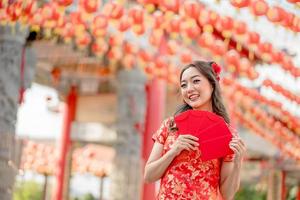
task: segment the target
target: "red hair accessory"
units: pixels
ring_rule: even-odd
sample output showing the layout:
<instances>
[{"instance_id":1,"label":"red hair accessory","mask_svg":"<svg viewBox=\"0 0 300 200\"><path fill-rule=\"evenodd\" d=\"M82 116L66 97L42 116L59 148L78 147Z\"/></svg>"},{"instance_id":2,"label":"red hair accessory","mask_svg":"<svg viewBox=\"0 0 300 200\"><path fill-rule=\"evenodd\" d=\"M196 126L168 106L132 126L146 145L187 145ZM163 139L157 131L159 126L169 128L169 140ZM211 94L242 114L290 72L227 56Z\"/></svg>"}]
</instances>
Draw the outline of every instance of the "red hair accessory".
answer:
<instances>
[{"instance_id":1,"label":"red hair accessory","mask_svg":"<svg viewBox=\"0 0 300 200\"><path fill-rule=\"evenodd\" d=\"M217 63L213 62L211 65L213 69L216 74L216 77L218 81L220 80L220 76L221 68Z\"/></svg>"}]
</instances>

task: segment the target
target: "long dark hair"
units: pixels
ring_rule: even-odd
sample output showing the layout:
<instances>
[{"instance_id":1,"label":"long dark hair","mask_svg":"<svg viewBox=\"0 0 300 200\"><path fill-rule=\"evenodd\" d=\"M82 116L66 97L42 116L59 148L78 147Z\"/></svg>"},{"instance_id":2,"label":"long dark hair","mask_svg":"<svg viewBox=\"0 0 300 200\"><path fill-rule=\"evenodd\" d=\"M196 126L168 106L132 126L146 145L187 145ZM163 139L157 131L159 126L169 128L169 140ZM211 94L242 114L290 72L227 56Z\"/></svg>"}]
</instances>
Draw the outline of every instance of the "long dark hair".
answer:
<instances>
[{"instance_id":1,"label":"long dark hair","mask_svg":"<svg viewBox=\"0 0 300 200\"><path fill-rule=\"evenodd\" d=\"M180 82L184 71L191 67L193 67L197 69L202 75L206 77L213 88L212 97L211 96L212 101L212 105L213 111L216 114L220 116L229 124L230 122L229 116L225 107L223 101L221 94L220 86L219 82L217 78L218 75L215 72L212 67L213 62L198 61L194 61L186 66L181 70L180 77ZM175 115L176 115L193 108L191 106L184 102L175 113Z\"/></svg>"}]
</instances>

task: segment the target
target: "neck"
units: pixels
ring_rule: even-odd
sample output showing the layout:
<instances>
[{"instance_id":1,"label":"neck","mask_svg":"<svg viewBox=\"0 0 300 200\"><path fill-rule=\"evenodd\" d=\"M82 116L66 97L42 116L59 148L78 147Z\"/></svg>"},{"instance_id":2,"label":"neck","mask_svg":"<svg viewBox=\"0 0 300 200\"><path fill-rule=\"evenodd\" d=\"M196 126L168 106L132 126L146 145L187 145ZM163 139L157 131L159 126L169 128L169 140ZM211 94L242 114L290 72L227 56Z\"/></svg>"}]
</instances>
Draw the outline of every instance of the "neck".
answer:
<instances>
[{"instance_id":1,"label":"neck","mask_svg":"<svg viewBox=\"0 0 300 200\"><path fill-rule=\"evenodd\" d=\"M194 110L199 110L213 112L212 103L210 102L207 103L199 107L195 108L192 109Z\"/></svg>"}]
</instances>

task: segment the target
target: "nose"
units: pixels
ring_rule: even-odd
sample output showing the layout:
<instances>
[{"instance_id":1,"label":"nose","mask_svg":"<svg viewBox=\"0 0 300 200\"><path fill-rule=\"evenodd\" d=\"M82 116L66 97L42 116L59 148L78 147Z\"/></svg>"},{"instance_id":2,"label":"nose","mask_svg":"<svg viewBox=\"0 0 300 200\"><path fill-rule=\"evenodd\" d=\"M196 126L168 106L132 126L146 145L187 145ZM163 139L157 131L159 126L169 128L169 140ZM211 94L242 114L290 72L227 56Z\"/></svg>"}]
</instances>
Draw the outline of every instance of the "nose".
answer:
<instances>
[{"instance_id":1,"label":"nose","mask_svg":"<svg viewBox=\"0 0 300 200\"><path fill-rule=\"evenodd\" d=\"M187 87L187 92L189 93L193 91L194 91L194 87L193 84L188 84Z\"/></svg>"}]
</instances>

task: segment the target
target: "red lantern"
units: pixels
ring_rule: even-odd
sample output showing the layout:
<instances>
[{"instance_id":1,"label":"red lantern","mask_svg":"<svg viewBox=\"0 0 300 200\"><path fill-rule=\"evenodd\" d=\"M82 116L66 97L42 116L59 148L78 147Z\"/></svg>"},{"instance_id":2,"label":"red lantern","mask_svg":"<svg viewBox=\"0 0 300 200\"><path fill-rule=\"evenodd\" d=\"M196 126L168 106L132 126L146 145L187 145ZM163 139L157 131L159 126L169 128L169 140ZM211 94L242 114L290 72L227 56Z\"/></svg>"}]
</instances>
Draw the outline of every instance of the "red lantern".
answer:
<instances>
[{"instance_id":1,"label":"red lantern","mask_svg":"<svg viewBox=\"0 0 300 200\"><path fill-rule=\"evenodd\" d=\"M269 8L267 3L263 0L253 0L251 3L251 10L254 15L259 16L265 15L267 13L268 9Z\"/></svg>"},{"instance_id":2,"label":"red lantern","mask_svg":"<svg viewBox=\"0 0 300 200\"><path fill-rule=\"evenodd\" d=\"M162 12L160 11L155 11L153 15L154 23L153 27L155 28L153 29L157 29L161 28L161 26L164 21L164 16Z\"/></svg>"},{"instance_id":3,"label":"red lantern","mask_svg":"<svg viewBox=\"0 0 300 200\"><path fill-rule=\"evenodd\" d=\"M73 37L75 33L75 29L72 23L71 22L67 22L66 24L65 22L64 28L62 30L62 36L65 38L69 38Z\"/></svg>"},{"instance_id":4,"label":"red lantern","mask_svg":"<svg viewBox=\"0 0 300 200\"><path fill-rule=\"evenodd\" d=\"M151 58L151 56L148 52L147 54L147 51L143 50L140 50L138 54L141 59L145 62L150 62Z\"/></svg>"},{"instance_id":5,"label":"red lantern","mask_svg":"<svg viewBox=\"0 0 300 200\"><path fill-rule=\"evenodd\" d=\"M267 15L266 15L268 19L272 22L279 22L284 19L285 15L285 13L283 9L279 7L275 6L273 7L272 7L268 10Z\"/></svg>"},{"instance_id":6,"label":"red lantern","mask_svg":"<svg viewBox=\"0 0 300 200\"><path fill-rule=\"evenodd\" d=\"M192 57L190 52L185 52L181 54L181 59L182 63L187 64L187 63L191 63L192 61Z\"/></svg>"},{"instance_id":7,"label":"red lantern","mask_svg":"<svg viewBox=\"0 0 300 200\"><path fill-rule=\"evenodd\" d=\"M22 2L14 2L8 6L6 11L8 16L9 16L11 21L17 21L21 15L22 13Z\"/></svg>"},{"instance_id":8,"label":"red lantern","mask_svg":"<svg viewBox=\"0 0 300 200\"><path fill-rule=\"evenodd\" d=\"M56 3L60 6L64 6L65 7L71 5L73 2L73 0L55 0Z\"/></svg>"},{"instance_id":9,"label":"red lantern","mask_svg":"<svg viewBox=\"0 0 300 200\"><path fill-rule=\"evenodd\" d=\"M70 16L70 19L73 24L77 24L84 23L84 20L83 20L80 12L71 12L69 16Z\"/></svg>"},{"instance_id":10,"label":"red lantern","mask_svg":"<svg viewBox=\"0 0 300 200\"><path fill-rule=\"evenodd\" d=\"M137 35L141 35L144 34L145 30L145 26L142 24L138 24L140 25L134 25L133 28L133 32L137 34Z\"/></svg>"},{"instance_id":11,"label":"red lantern","mask_svg":"<svg viewBox=\"0 0 300 200\"><path fill-rule=\"evenodd\" d=\"M132 19L134 24L142 24L144 20L144 10L140 7L136 6L138 7L135 7L129 10L129 15Z\"/></svg>"},{"instance_id":12,"label":"red lantern","mask_svg":"<svg viewBox=\"0 0 300 200\"><path fill-rule=\"evenodd\" d=\"M247 30L247 26L245 22L237 21L235 21L234 24L234 26L236 34L241 35L245 34Z\"/></svg>"},{"instance_id":13,"label":"red lantern","mask_svg":"<svg viewBox=\"0 0 300 200\"><path fill-rule=\"evenodd\" d=\"M200 6L198 2L196 1L190 0L186 0L188 1L185 1L183 6L184 6L185 15L192 18L197 19L198 19L200 11Z\"/></svg>"},{"instance_id":14,"label":"red lantern","mask_svg":"<svg viewBox=\"0 0 300 200\"><path fill-rule=\"evenodd\" d=\"M215 39L213 35L209 33L202 33L198 39L198 41L197 41L200 46L200 48L210 48L212 44L216 43L215 42Z\"/></svg>"},{"instance_id":15,"label":"red lantern","mask_svg":"<svg viewBox=\"0 0 300 200\"><path fill-rule=\"evenodd\" d=\"M99 6L99 2L101 1L97 0L80 0L79 3L80 7L83 8L84 11L88 13L93 13L97 11Z\"/></svg>"},{"instance_id":16,"label":"red lantern","mask_svg":"<svg viewBox=\"0 0 300 200\"><path fill-rule=\"evenodd\" d=\"M159 2L160 6L166 10L169 11L178 12L179 8L180 2L179 0L162 0L160 1Z\"/></svg>"},{"instance_id":17,"label":"red lantern","mask_svg":"<svg viewBox=\"0 0 300 200\"><path fill-rule=\"evenodd\" d=\"M100 14L96 16L93 20L93 28L97 28L104 29L106 28L108 24L108 20L106 16Z\"/></svg>"},{"instance_id":18,"label":"red lantern","mask_svg":"<svg viewBox=\"0 0 300 200\"><path fill-rule=\"evenodd\" d=\"M272 62L277 63L281 63L283 61L285 54L281 51L273 51L271 57L272 55Z\"/></svg>"},{"instance_id":19,"label":"red lantern","mask_svg":"<svg viewBox=\"0 0 300 200\"><path fill-rule=\"evenodd\" d=\"M95 42L92 46L92 50L94 54L95 53L97 55L101 55L105 52L107 51L108 47L107 43L103 40L97 40L96 43Z\"/></svg>"},{"instance_id":20,"label":"red lantern","mask_svg":"<svg viewBox=\"0 0 300 200\"><path fill-rule=\"evenodd\" d=\"M84 48L85 47L91 42L91 38L90 34L89 34L85 32L82 36L78 36L76 39L76 43L80 48Z\"/></svg>"},{"instance_id":21,"label":"red lantern","mask_svg":"<svg viewBox=\"0 0 300 200\"><path fill-rule=\"evenodd\" d=\"M292 13L286 12L285 16L281 22L282 25L286 27L291 29L293 24L294 19L296 16Z\"/></svg>"},{"instance_id":22,"label":"red lantern","mask_svg":"<svg viewBox=\"0 0 300 200\"><path fill-rule=\"evenodd\" d=\"M199 27L195 24L193 25L192 25L186 28L185 31L186 34L189 38L194 39L198 37L200 35L201 31Z\"/></svg>"},{"instance_id":23,"label":"red lantern","mask_svg":"<svg viewBox=\"0 0 300 200\"><path fill-rule=\"evenodd\" d=\"M218 24L217 25L218 31L219 29L222 33L222 34L225 38L229 38L231 35L231 33L233 29L233 19L230 17L226 16L222 16L220 19Z\"/></svg>"},{"instance_id":24,"label":"red lantern","mask_svg":"<svg viewBox=\"0 0 300 200\"><path fill-rule=\"evenodd\" d=\"M124 15L119 21L119 23L118 27L119 31L124 32L131 26L131 22L128 17Z\"/></svg>"},{"instance_id":25,"label":"red lantern","mask_svg":"<svg viewBox=\"0 0 300 200\"><path fill-rule=\"evenodd\" d=\"M247 7L249 5L250 1L251 0L230 0L230 3L235 7L240 8Z\"/></svg>"},{"instance_id":26,"label":"red lantern","mask_svg":"<svg viewBox=\"0 0 300 200\"><path fill-rule=\"evenodd\" d=\"M258 44L260 40L260 37L258 33L254 32L249 32L247 36L248 36L247 39L247 43L248 41L249 45L253 46Z\"/></svg>"},{"instance_id":27,"label":"red lantern","mask_svg":"<svg viewBox=\"0 0 300 200\"><path fill-rule=\"evenodd\" d=\"M103 10L103 14L113 19L119 19L123 16L124 10L123 6L122 6L119 4L115 2L110 2L112 3L108 3L104 6Z\"/></svg>"},{"instance_id":28,"label":"red lantern","mask_svg":"<svg viewBox=\"0 0 300 200\"><path fill-rule=\"evenodd\" d=\"M229 51L225 54L225 56L224 60L226 64L229 71L234 72L237 67L239 64L240 57L236 50L231 50Z\"/></svg>"},{"instance_id":29,"label":"red lantern","mask_svg":"<svg viewBox=\"0 0 300 200\"><path fill-rule=\"evenodd\" d=\"M53 81L55 85L59 83L61 76L61 69L57 67L54 67L51 72L51 76Z\"/></svg>"},{"instance_id":30,"label":"red lantern","mask_svg":"<svg viewBox=\"0 0 300 200\"><path fill-rule=\"evenodd\" d=\"M177 15L173 17L169 22L169 26L167 26L168 31L174 33L179 33L181 28L181 20L180 16Z\"/></svg>"},{"instance_id":31,"label":"red lantern","mask_svg":"<svg viewBox=\"0 0 300 200\"><path fill-rule=\"evenodd\" d=\"M213 43L212 44L211 49L213 54L218 56L222 56L226 53L227 49L225 44L224 42L220 40L217 40Z\"/></svg>"},{"instance_id":32,"label":"red lantern","mask_svg":"<svg viewBox=\"0 0 300 200\"><path fill-rule=\"evenodd\" d=\"M41 26L43 24L44 20L42 16L42 11L43 10L39 9L30 17L29 21L30 25L37 26Z\"/></svg>"},{"instance_id":33,"label":"red lantern","mask_svg":"<svg viewBox=\"0 0 300 200\"><path fill-rule=\"evenodd\" d=\"M34 0L30 0L26 2L27 3L23 5L23 11L22 9L23 15L27 16L31 16L33 14L37 11L37 2Z\"/></svg>"}]
</instances>

